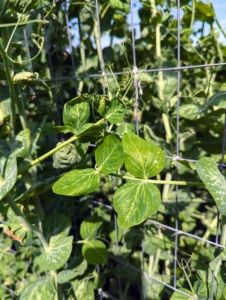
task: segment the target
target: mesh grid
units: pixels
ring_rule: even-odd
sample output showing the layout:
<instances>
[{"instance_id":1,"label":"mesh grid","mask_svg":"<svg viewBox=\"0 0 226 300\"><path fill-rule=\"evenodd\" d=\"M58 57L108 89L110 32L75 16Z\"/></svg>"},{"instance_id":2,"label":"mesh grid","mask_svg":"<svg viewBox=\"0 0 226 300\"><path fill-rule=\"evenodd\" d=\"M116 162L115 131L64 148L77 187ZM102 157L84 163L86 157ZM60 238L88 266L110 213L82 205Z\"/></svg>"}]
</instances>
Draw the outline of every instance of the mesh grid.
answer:
<instances>
[{"instance_id":1,"label":"mesh grid","mask_svg":"<svg viewBox=\"0 0 226 300\"><path fill-rule=\"evenodd\" d=\"M164 156L170 160L176 161L176 167L175 180L178 181L180 180L178 169L178 161L186 160L192 162L196 162L196 159L180 157L180 143L179 139L180 133L180 117L179 110L181 103L181 80L182 72L186 70L194 70L198 68L214 68L226 65L225 62L208 64L201 64L190 66L180 66L181 51L180 12L180 0L177 1L177 66L168 68L160 67L158 68L154 67L150 69L138 69L137 65L136 50L136 44L134 19L134 1L130 0L130 19L132 56L133 58L132 74L134 91L135 122L137 135L139 135L139 100L142 95L142 89L138 77L139 73L145 73L149 74L156 73L160 75L167 71L172 71L177 73L177 95L176 134L176 157ZM147 299L145 290L147 285L154 281L158 282L171 290L175 291L193 299L197 299L177 289L177 276L178 258L179 236L187 236L217 248L226 248L219 243L219 235L218 231L219 223L219 215L217 219L215 243L209 240L186 232L179 229L178 220L178 212L179 214L178 202L180 197L179 192L179 186L176 184L175 202L174 200L175 210L175 226L171 227L165 224L149 219L144 223L150 223L156 228L171 231L174 238L174 273L173 286L148 274L145 270L144 264L145 260L144 241L144 225L142 228L142 240L141 242L142 264L140 269L120 259L120 247L118 233L117 216L114 212L114 224L116 235L116 255L109 258L117 263L117 275L119 294L121 293L121 269L124 264L129 268L142 275L143 290L142 295L143 299ZM54 96L58 114L58 124L60 124L60 116L58 100L57 96L60 84L67 81L72 81L75 87L75 95L77 95L78 87L78 79L83 78L91 78L102 79L102 86L103 94L106 94L106 87L107 77L126 75L131 75L131 71L124 70L110 73L106 72L105 64L103 56L100 38L96 37L96 43L98 42L97 48L100 64L100 68L99 72L91 74L76 75L76 64L73 52L73 48L68 11L66 1L65 3L65 20L69 52L73 55L70 55L72 70L74 75L70 76L57 76L52 62L52 58L49 51L50 47L48 43L48 30L46 25L43 26L45 38L45 50L47 54L50 71L50 78L40 79L40 82L50 82L53 84ZM222 143L222 163L217 165L224 171L225 165L224 159L226 132L226 120L224 126L224 131ZM101 37L101 26L99 16L98 0L95 0L96 7L96 21L98 36ZM108 292L98 289L99 300L105 298L113 299L117 299ZM31 56L25 28L23 32L27 54L29 60ZM99 205L104 207L113 211L112 207L96 201L92 201L92 205ZM214 271L212 277L212 286L210 299L214 299ZM33 70L34 66L30 62L30 69ZM41 10L42 18L46 14ZM43 5L43 9L47 7ZM99 268L96 270L99 272Z\"/></svg>"}]
</instances>

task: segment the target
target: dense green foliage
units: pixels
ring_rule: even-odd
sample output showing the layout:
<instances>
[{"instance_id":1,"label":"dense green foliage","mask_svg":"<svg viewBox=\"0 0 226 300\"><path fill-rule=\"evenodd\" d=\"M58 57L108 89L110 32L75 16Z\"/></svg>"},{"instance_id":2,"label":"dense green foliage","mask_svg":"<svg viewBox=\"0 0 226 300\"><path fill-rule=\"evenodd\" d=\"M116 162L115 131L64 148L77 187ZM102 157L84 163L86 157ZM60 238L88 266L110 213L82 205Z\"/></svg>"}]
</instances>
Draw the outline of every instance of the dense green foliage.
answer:
<instances>
[{"instance_id":1,"label":"dense green foliage","mask_svg":"<svg viewBox=\"0 0 226 300\"><path fill-rule=\"evenodd\" d=\"M11 0L6 2L2 0L0 4L0 174L1 250L0 299L35 299L71 299L86 300L99 299L98 292L107 299L109 294L118 299L141 299L145 293L146 299L190 299L189 295L199 299L226 299L225 272L226 249L226 187L223 167L219 170L216 163L224 163L224 133L226 92L224 80L225 66L188 68L180 71L180 90L178 94L178 59L177 20L175 16L176 1L172 0L136 0L133 10L134 16L138 13L139 24L135 24L136 35L135 48L137 66L134 66L133 45L130 22L130 6L127 0L100 0L98 18L94 0L62 2ZM219 33L226 36L217 18L212 4L199 1L181 0L180 45L180 66L190 66L223 63L226 55L226 46L219 41ZM185 235L178 235L176 292L130 268L131 265L166 284L173 286L174 274L175 236L168 230L150 223L149 219L174 227L177 215L179 229L214 242L218 233L222 247L215 248L208 243ZM185 158L176 162L173 157ZM159 71L149 72L151 68ZM175 185L180 186L176 192Z\"/></svg>"}]
</instances>

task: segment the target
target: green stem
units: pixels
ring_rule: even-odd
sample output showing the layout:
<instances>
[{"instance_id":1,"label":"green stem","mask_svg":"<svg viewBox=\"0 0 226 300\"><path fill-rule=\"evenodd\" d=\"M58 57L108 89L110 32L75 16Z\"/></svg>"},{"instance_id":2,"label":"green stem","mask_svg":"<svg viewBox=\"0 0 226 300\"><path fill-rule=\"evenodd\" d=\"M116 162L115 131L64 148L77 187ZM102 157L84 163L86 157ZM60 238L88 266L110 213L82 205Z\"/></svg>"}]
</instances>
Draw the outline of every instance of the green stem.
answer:
<instances>
[{"instance_id":1,"label":"green stem","mask_svg":"<svg viewBox=\"0 0 226 300\"><path fill-rule=\"evenodd\" d=\"M153 267L152 274L154 274L157 270L158 264L159 266L159 261L161 252L161 248L160 244L163 239L163 236L160 228L158 228L158 232L159 244L155 254L155 258Z\"/></svg>"},{"instance_id":2,"label":"green stem","mask_svg":"<svg viewBox=\"0 0 226 300\"><path fill-rule=\"evenodd\" d=\"M161 45L161 34L160 30L162 25L161 23L157 21L158 22L156 26L156 55L157 59L158 69L160 69L158 73L158 96L160 100L164 101L163 85L164 85L163 77L162 64ZM162 115L162 118L166 134L166 142L169 144L172 138L171 130L169 122L168 117L165 112ZM151 11L153 16L158 13L157 9L156 8L154 0L150 0L151 8L152 8Z\"/></svg>"},{"instance_id":3,"label":"green stem","mask_svg":"<svg viewBox=\"0 0 226 300\"><path fill-rule=\"evenodd\" d=\"M138 180L152 183L157 184L162 184L176 185L193 186L205 186L204 183L200 182L196 182L178 181L174 181L156 180L147 179L137 178L128 176L124 176L114 173L108 174L111 176L119 177L123 179L130 180Z\"/></svg>"},{"instance_id":4,"label":"green stem","mask_svg":"<svg viewBox=\"0 0 226 300\"><path fill-rule=\"evenodd\" d=\"M17 84L17 95L19 95L17 99L17 105L20 118L21 124L23 129L27 129L28 127L27 119L24 107L23 98L20 94L19 87Z\"/></svg>"},{"instance_id":5,"label":"green stem","mask_svg":"<svg viewBox=\"0 0 226 300\"><path fill-rule=\"evenodd\" d=\"M104 83L103 84L105 87L105 84L108 84L107 77L105 74L104 70L105 67L103 58L102 53L101 45L100 40L101 36L100 38L98 28L98 23L96 19L94 19L94 33L96 44L98 56L100 62L101 68L102 73L104 73L102 75ZM112 95L109 89L108 90L108 95L109 99L112 99Z\"/></svg>"},{"instance_id":6,"label":"green stem","mask_svg":"<svg viewBox=\"0 0 226 300\"><path fill-rule=\"evenodd\" d=\"M186 271L186 265L185 267L182 259L182 266L181 267L187 280L188 284L190 288L190 290L194 296L194 294L193 288L190 281L190 280ZM187 261L186 263L187 267L188 267Z\"/></svg>"},{"instance_id":7,"label":"green stem","mask_svg":"<svg viewBox=\"0 0 226 300\"><path fill-rule=\"evenodd\" d=\"M73 136L73 137L62 143L53 149L46 153L40 157L34 160L30 163L23 167L18 170L18 175L19 175L23 173L30 168L35 165L41 162L59 150L64 147L68 144L78 139L78 136Z\"/></svg>"},{"instance_id":8,"label":"green stem","mask_svg":"<svg viewBox=\"0 0 226 300\"><path fill-rule=\"evenodd\" d=\"M30 231L31 231L40 239L45 250L49 249L48 248L48 244L42 232L36 226L32 226L26 219L15 202L10 193L8 193L6 197L6 200L13 211L17 217L19 221L23 224L24 228L25 228Z\"/></svg>"},{"instance_id":9,"label":"green stem","mask_svg":"<svg viewBox=\"0 0 226 300\"><path fill-rule=\"evenodd\" d=\"M192 14L191 18L190 29L192 29L194 23L195 13L195 0L192 0Z\"/></svg>"},{"instance_id":10,"label":"green stem","mask_svg":"<svg viewBox=\"0 0 226 300\"><path fill-rule=\"evenodd\" d=\"M222 217L221 224L222 228L221 229L221 233L220 244L224 246L225 246L226 242L226 216L223 215Z\"/></svg>"},{"instance_id":11,"label":"green stem","mask_svg":"<svg viewBox=\"0 0 226 300\"><path fill-rule=\"evenodd\" d=\"M5 14L7 9L8 9L8 6L9 0L5 1L1 1L2 6L1 9L2 9L0 15L0 24L4 23L3 22L3 18Z\"/></svg>"},{"instance_id":12,"label":"green stem","mask_svg":"<svg viewBox=\"0 0 226 300\"><path fill-rule=\"evenodd\" d=\"M226 38L226 33L220 23L217 17L213 6L212 3L209 3L210 6L214 17L216 22L218 26L225 38Z\"/></svg>"},{"instance_id":13,"label":"green stem","mask_svg":"<svg viewBox=\"0 0 226 300\"><path fill-rule=\"evenodd\" d=\"M85 58L84 41L83 36L80 20L80 16L79 14L78 23L79 32L80 40L80 44L79 49L80 47L80 54L82 63L82 67L84 74L86 70L86 62ZM81 95L83 89L84 83L84 79L83 79L79 81L78 91L78 95Z\"/></svg>"},{"instance_id":14,"label":"green stem","mask_svg":"<svg viewBox=\"0 0 226 300\"><path fill-rule=\"evenodd\" d=\"M2 56L4 64L6 74L9 87L10 98L11 102L11 107L10 124L11 128L12 136L14 136L15 126L15 121L16 115L15 111L16 101L16 93L14 88L14 84L11 75L9 63L6 51L3 48L2 44L0 44L0 52ZM3 28L2 31L4 31Z\"/></svg>"},{"instance_id":15,"label":"green stem","mask_svg":"<svg viewBox=\"0 0 226 300\"><path fill-rule=\"evenodd\" d=\"M35 209L35 210L37 213L41 222L42 222L45 217L45 215L40 199L38 195L36 195L33 197L33 201Z\"/></svg>"},{"instance_id":16,"label":"green stem","mask_svg":"<svg viewBox=\"0 0 226 300\"><path fill-rule=\"evenodd\" d=\"M165 184L163 188L162 194L162 198L163 200L167 200L168 199L169 189L170 185L166 184ZM168 172L165 177L165 181L171 181L172 177L172 174Z\"/></svg>"},{"instance_id":17,"label":"green stem","mask_svg":"<svg viewBox=\"0 0 226 300\"><path fill-rule=\"evenodd\" d=\"M213 229L216 228L218 220L217 215L212 221L208 227L208 228L202 238L205 240L209 240L208 239ZM197 245L197 246L204 245L205 242L200 240Z\"/></svg>"}]
</instances>

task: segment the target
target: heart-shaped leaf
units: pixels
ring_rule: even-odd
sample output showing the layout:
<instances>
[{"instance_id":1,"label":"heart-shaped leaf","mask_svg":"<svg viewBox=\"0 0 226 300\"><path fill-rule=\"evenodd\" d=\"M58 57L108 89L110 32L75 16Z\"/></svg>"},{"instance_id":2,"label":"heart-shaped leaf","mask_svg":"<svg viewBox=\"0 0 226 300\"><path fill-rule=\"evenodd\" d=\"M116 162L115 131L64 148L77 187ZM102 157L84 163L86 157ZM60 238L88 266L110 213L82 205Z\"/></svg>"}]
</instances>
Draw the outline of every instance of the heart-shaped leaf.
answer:
<instances>
[{"instance_id":1,"label":"heart-shaped leaf","mask_svg":"<svg viewBox=\"0 0 226 300\"><path fill-rule=\"evenodd\" d=\"M120 122L123 120L125 113L125 107L124 103L118 98L116 97L111 100L109 109L108 109L106 114L105 117L110 123L115 124Z\"/></svg>"},{"instance_id":2,"label":"heart-shaped leaf","mask_svg":"<svg viewBox=\"0 0 226 300\"><path fill-rule=\"evenodd\" d=\"M122 145L121 141L119 137L113 134L108 134L104 139L97 147L95 151L95 157L97 165L99 171L107 175L115 171L121 167L123 163L124 157Z\"/></svg>"},{"instance_id":3,"label":"heart-shaped leaf","mask_svg":"<svg viewBox=\"0 0 226 300\"><path fill-rule=\"evenodd\" d=\"M102 264L106 262L108 258L108 253L106 247L104 243L98 240L86 240L82 248L82 254L87 261L88 263L96 265L97 264Z\"/></svg>"},{"instance_id":4,"label":"heart-shaped leaf","mask_svg":"<svg viewBox=\"0 0 226 300\"><path fill-rule=\"evenodd\" d=\"M146 179L154 176L158 174L163 168L165 163L165 159L163 151L156 145L152 143L146 141L137 136L133 132L128 132L123 136L122 141L124 153L125 158L124 161L126 169L133 175L137 177Z\"/></svg>"},{"instance_id":5,"label":"heart-shaped leaf","mask_svg":"<svg viewBox=\"0 0 226 300\"><path fill-rule=\"evenodd\" d=\"M100 181L100 175L98 171L94 169L90 168L82 170L73 170L67 173L62 177L54 184L52 188L55 193L58 194L69 196L76 196L90 193L94 191L98 188Z\"/></svg>"},{"instance_id":6,"label":"heart-shaped leaf","mask_svg":"<svg viewBox=\"0 0 226 300\"><path fill-rule=\"evenodd\" d=\"M157 187L153 184L147 181L143 180L131 180L116 190L113 199L113 204L115 209L118 214L118 226L124 229L141 223L154 213L156 213L161 203L161 198L160 193Z\"/></svg>"},{"instance_id":7,"label":"heart-shaped leaf","mask_svg":"<svg viewBox=\"0 0 226 300\"><path fill-rule=\"evenodd\" d=\"M84 220L83 221L80 227L80 234L82 238L83 239L92 239L96 237L101 226L103 222L102 218L98 216L92 216L88 217Z\"/></svg>"},{"instance_id":8,"label":"heart-shaped leaf","mask_svg":"<svg viewBox=\"0 0 226 300\"><path fill-rule=\"evenodd\" d=\"M209 158L206 157L199 159L196 164L196 169L198 174L204 183L206 187L214 199L221 214L226 215L226 182L224 177L219 171L215 161L212 158L208 157Z\"/></svg>"},{"instance_id":9,"label":"heart-shaped leaf","mask_svg":"<svg viewBox=\"0 0 226 300\"><path fill-rule=\"evenodd\" d=\"M24 288L20 294L19 299L20 300L31 300L29 299L38 300L43 299L54 300L56 296L57 292L56 287L53 276L48 276L50 277L47 277L42 280L38 280L33 283L30 284Z\"/></svg>"},{"instance_id":10,"label":"heart-shaped leaf","mask_svg":"<svg viewBox=\"0 0 226 300\"><path fill-rule=\"evenodd\" d=\"M85 99L81 97L77 97L67 102L64 106L63 116L63 120L64 124L69 131L75 134L79 128L87 122L89 118L90 114L90 106L88 100Z\"/></svg>"}]
</instances>

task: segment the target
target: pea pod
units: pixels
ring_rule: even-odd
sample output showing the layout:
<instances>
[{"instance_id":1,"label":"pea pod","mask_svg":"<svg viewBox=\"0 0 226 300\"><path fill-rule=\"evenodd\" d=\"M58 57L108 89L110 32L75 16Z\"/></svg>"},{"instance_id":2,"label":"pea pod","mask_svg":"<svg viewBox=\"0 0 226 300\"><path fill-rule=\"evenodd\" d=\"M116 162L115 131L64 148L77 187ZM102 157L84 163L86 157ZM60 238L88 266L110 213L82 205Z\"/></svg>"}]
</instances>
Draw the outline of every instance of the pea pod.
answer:
<instances>
[{"instance_id":1,"label":"pea pod","mask_svg":"<svg viewBox=\"0 0 226 300\"><path fill-rule=\"evenodd\" d=\"M28 72L24 71L26 72L20 72L16 74L13 78L14 85L15 84L19 83L28 84L33 83L37 81L39 76L38 73L34 73Z\"/></svg>"}]
</instances>

